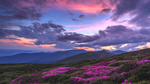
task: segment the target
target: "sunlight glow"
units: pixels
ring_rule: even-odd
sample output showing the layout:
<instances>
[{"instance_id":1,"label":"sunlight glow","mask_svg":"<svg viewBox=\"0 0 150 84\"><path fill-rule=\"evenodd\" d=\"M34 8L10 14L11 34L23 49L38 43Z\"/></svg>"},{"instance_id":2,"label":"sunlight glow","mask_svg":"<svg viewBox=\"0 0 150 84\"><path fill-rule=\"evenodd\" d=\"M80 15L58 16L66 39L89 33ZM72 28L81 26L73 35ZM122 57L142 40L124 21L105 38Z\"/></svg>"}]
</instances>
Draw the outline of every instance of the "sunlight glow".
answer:
<instances>
[{"instance_id":1,"label":"sunlight glow","mask_svg":"<svg viewBox=\"0 0 150 84\"><path fill-rule=\"evenodd\" d=\"M115 46L116 47L117 46L112 45L110 46L104 46L100 48L108 50L112 51L110 50L116 50Z\"/></svg>"},{"instance_id":2,"label":"sunlight glow","mask_svg":"<svg viewBox=\"0 0 150 84\"><path fill-rule=\"evenodd\" d=\"M123 44L119 47L122 48L123 48L129 44Z\"/></svg>"},{"instance_id":3,"label":"sunlight glow","mask_svg":"<svg viewBox=\"0 0 150 84\"><path fill-rule=\"evenodd\" d=\"M86 47L73 47L76 49L82 49L88 51L95 51L95 49L94 48Z\"/></svg>"}]
</instances>

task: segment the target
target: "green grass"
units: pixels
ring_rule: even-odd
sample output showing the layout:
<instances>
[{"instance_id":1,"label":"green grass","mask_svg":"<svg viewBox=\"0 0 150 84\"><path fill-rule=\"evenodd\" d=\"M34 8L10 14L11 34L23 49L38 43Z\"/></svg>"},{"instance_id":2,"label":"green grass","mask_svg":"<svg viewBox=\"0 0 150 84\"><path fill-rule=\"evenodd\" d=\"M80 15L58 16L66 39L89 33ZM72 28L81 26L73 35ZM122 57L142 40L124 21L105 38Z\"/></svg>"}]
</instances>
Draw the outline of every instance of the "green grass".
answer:
<instances>
[{"instance_id":1,"label":"green grass","mask_svg":"<svg viewBox=\"0 0 150 84\"><path fill-rule=\"evenodd\" d=\"M137 60L141 60L145 57L149 57L150 60L150 49L144 49L144 50L132 52L122 54L109 57L101 58L102 59L84 60L77 63L71 64L62 65L60 64L0 64L0 84L7 84L11 83L11 81L20 76L24 76L29 74L33 74L41 72L43 72L60 67L66 67L64 66L73 67L83 67L83 66L95 64L101 62L107 62L111 60L118 60L107 66L118 66L122 67L118 69L115 71L118 73L124 72L128 72L132 69L131 76L126 76L127 80L133 83L131 84L150 84L150 63L146 63L137 67L134 69L133 70L132 66ZM54 80L52 81L45 80L43 84L65 84L63 83L67 84L69 80L70 74L72 73L70 73L61 75L60 74L53 77L49 77ZM122 79L118 77L116 80L110 79L106 81L103 81L103 84L115 84L120 81L122 81ZM121 60L133 60L133 62L128 63L124 63L118 62ZM102 81L100 80L96 82L94 83L97 84L98 84ZM139 59L138 57L139 55ZM142 56L143 55L145 56Z\"/></svg>"}]
</instances>

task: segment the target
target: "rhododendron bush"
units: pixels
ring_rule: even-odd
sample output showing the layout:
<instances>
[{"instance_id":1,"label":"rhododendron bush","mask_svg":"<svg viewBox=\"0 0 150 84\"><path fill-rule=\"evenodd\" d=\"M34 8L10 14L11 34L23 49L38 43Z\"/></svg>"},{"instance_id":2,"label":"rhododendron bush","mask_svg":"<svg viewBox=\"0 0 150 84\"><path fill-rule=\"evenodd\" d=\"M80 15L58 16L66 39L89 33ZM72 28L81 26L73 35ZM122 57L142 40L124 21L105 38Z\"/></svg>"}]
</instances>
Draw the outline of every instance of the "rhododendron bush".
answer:
<instances>
[{"instance_id":1,"label":"rhododendron bush","mask_svg":"<svg viewBox=\"0 0 150 84\"><path fill-rule=\"evenodd\" d=\"M61 81L66 83L75 84L82 83L80 84L86 83L84 84L91 83L101 83L106 82L111 80L112 81L116 81L121 83L122 84L131 84L130 80L127 79L132 76L131 72L134 72L134 70L136 67L146 63L149 63L150 61L148 58L143 59L138 61L128 60L111 60L107 62L100 62L95 64L83 66L84 67L61 67L54 69L49 70L49 71L37 73L38 74L31 74L23 76L21 76L13 80L12 83L27 83L31 84L49 83L59 83ZM111 65L116 63L119 63L130 64L132 69L126 72L125 73L122 69L125 67L122 65L117 66L113 66Z\"/></svg>"}]
</instances>

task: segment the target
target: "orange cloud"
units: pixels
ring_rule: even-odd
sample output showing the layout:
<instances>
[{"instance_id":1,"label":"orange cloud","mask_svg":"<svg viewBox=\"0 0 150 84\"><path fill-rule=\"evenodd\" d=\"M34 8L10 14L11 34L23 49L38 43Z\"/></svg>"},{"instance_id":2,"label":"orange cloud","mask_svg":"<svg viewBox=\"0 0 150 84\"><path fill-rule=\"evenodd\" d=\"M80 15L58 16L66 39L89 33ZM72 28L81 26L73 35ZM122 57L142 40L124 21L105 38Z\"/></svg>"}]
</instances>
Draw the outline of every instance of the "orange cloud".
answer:
<instances>
[{"instance_id":1,"label":"orange cloud","mask_svg":"<svg viewBox=\"0 0 150 84\"><path fill-rule=\"evenodd\" d=\"M10 38L15 39L10 41L17 42L19 44L25 43L28 44L34 44L35 41L37 41L37 39L28 39L23 37L19 37L14 35L10 35L6 37L9 39Z\"/></svg>"},{"instance_id":2,"label":"orange cloud","mask_svg":"<svg viewBox=\"0 0 150 84\"><path fill-rule=\"evenodd\" d=\"M64 50L66 49L61 49L55 48L56 44L45 44L35 45L34 42L25 42L18 40L2 39L0 39L0 43L6 45L16 46L20 45L21 45L27 48L27 47L33 49L39 49L37 50L41 49L42 51L42 49L49 50ZM18 47L16 47L16 48L17 48Z\"/></svg>"},{"instance_id":3,"label":"orange cloud","mask_svg":"<svg viewBox=\"0 0 150 84\"><path fill-rule=\"evenodd\" d=\"M146 48L150 48L150 42L147 42L146 46L148 47Z\"/></svg>"},{"instance_id":4,"label":"orange cloud","mask_svg":"<svg viewBox=\"0 0 150 84\"><path fill-rule=\"evenodd\" d=\"M34 48L32 47L37 48L42 48L40 47L47 49L57 49L55 48L56 44L47 44L35 45L34 42L38 40L36 39L28 39L23 37L19 37L14 35L11 35L6 37L9 39L0 39L0 43L2 43L12 45L21 45L27 47L29 47ZM10 38L11 38L11 39L10 40Z\"/></svg>"},{"instance_id":5,"label":"orange cloud","mask_svg":"<svg viewBox=\"0 0 150 84\"><path fill-rule=\"evenodd\" d=\"M131 51L132 49L131 48L127 51Z\"/></svg>"},{"instance_id":6,"label":"orange cloud","mask_svg":"<svg viewBox=\"0 0 150 84\"><path fill-rule=\"evenodd\" d=\"M116 47L117 46L112 45L110 46L105 46L101 47L102 49L109 50L116 50L115 46Z\"/></svg>"},{"instance_id":7,"label":"orange cloud","mask_svg":"<svg viewBox=\"0 0 150 84\"><path fill-rule=\"evenodd\" d=\"M53 47L53 48L57 45L55 44L43 44L39 45L40 47L47 48Z\"/></svg>"},{"instance_id":8,"label":"orange cloud","mask_svg":"<svg viewBox=\"0 0 150 84\"><path fill-rule=\"evenodd\" d=\"M138 49L141 49L150 48L150 42L148 42L144 45L140 45L134 48Z\"/></svg>"},{"instance_id":9,"label":"orange cloud","mask_svg":"<svg viewBox=\"0 0 150 84\"><path fill-rule=\"evenodd\" d=\"M86 47L73 47L76 49L82 49L88 51L95 51L95 49L94 48Z\"/></svg>"},{"instance_id":10,"label":"orange cloud","mask_svg":"<svg viewBox=\"0 0 150 84\"><path fill-rule=\"evenodd\" d=\"M140 45L136 47L135 48L139 49L137 48L142 49L143 49L147 46L145 45Z\"/></svg>"}]
</instances>

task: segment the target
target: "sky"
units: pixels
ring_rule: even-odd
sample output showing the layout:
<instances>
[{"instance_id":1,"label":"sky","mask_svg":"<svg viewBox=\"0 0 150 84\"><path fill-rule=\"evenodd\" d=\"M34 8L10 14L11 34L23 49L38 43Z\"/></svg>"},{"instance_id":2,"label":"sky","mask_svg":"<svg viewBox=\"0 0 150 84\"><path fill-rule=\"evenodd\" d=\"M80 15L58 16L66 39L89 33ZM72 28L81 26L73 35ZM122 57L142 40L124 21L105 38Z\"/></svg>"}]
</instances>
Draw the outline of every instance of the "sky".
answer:
<instances>
[{"instance_id":1,"label":"sky","mask_svg":"<svg viewBox=\"0 0 150 84\"><path fill-rule=\"evenodd\" d=\"M131 51L143 49L150 48L150 0L0 0L0 49L17 49L30 50L53 51L59 51L79 49L83 49L89 51L97 51L105 49L110 51L117 50Z\"/></svg>"}]
</instances>

